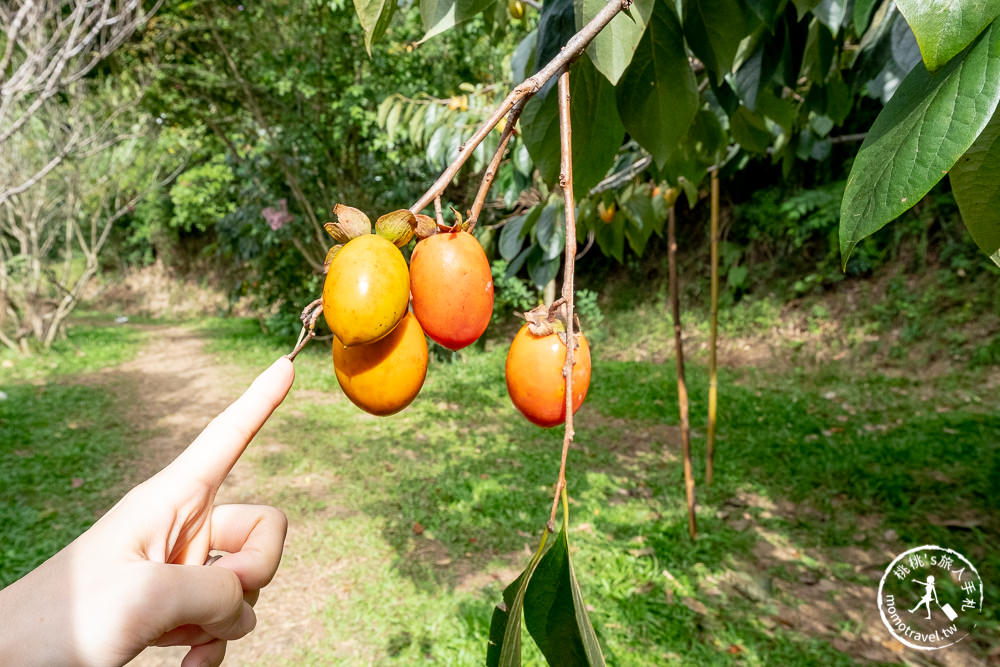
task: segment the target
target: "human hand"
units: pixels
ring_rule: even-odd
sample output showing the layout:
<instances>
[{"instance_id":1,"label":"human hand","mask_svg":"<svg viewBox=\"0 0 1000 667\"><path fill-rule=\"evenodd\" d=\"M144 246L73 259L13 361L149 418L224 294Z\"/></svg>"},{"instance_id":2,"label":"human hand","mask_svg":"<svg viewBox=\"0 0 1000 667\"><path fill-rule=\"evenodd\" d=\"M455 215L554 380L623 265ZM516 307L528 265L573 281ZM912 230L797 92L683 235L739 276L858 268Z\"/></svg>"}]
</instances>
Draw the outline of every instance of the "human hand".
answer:
<instances>
[{"instance_id":1,"label":"human hand","mask_svg":"<svg viewBox=\"0 0 1000 667\"><path fill-rule=\"evenodd\" d=\"M242 637L253 629L256 619L252 607L260 589L272 579L280 560L287 524L284 514L272 507L247 505L213 505L218 488L255 434L286 395L295 376L291 361L282 357L259 376L245 393L207 426L195 441L162 471L136 487L81 536L29 574L0 592L0 665L121 665L150 645L191 645L181 667L198 667L221 664L227 641ZM205 565L210 550L228 552L210 566Z\"/></svg>"}]
</instances>

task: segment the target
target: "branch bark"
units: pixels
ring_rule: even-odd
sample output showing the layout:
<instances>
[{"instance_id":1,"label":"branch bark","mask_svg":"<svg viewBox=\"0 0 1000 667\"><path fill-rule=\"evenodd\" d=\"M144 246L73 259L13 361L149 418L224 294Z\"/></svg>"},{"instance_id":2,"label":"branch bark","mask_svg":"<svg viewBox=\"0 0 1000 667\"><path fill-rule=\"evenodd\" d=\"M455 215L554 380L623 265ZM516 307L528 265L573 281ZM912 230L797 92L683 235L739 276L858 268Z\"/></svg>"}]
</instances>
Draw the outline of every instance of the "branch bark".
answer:
<instances>
[{"instance_id":1,"label":"branch bark","mask_svg":"<svg viewBox=\"0 0 1000 667\"><path fill-rule=\"evenodd\" d=\"M710 252L711 274L710 282L711 286L709 360L709 384L706 463L706 484L711 484L713 479L717 406L717 344L719 281L719 191L718 170L714 169L711 174Z\"/></svg>"},{"instance_id":2,"label":"branch bark","mask_svg":"<svg viewBox=\"0 0 1000 667\"><path fill-rule=\"evenodd\" d=\"M515 87L507 96L488 119L484 121L468 141L458 148L458 156L444 171L427 192L418 199L409 209L414 213L419 213L429 205L436 197L440 196L476 148L500 121L516 104L525 102L538 91L551 78L564 71L583 51L592 40L617 14L630 6L633 0L610 0L590 22L568 40L557 56L536 73Z\"/></svg>"},{"instance_id":3,"label":"branch bark","mask_svg":"<svg viewBox=\"0 0 1000 667\"><path fill-rule=\"evenodd\" d=\"M686 385L679 301L679 291L676 256L677 247L675 205L672 204L669 210L668 223L668 245L670 296L674 333L677 368L678 400L681 433L684 477L688 517L689 534L693 539L697 534L695 511L695 484L693 476L690 447L689 404Z\"/></svg>"},{"instance_id":4,"label":"branch bark","mask_svg":"<svg viewBox=\"0 0 1000 667\"><path fill-rule=\"evenodd\" d=\"M563 371L565 379L565 426L559 473L548 525L550 531L554 531L555 519L560 495L564 493L566 486L565 474L569 448L574 439L573 410L573 369L577 338L574 332L575 315L574 308L574 288L576 244L575 206L573 194L572 155L572 134L570 112L569 66L558 79L558 102L561 158L560 181L564 202L565 233L564 273L561 297L566 329L566 355Z\"/></svg>"}]
</instances>

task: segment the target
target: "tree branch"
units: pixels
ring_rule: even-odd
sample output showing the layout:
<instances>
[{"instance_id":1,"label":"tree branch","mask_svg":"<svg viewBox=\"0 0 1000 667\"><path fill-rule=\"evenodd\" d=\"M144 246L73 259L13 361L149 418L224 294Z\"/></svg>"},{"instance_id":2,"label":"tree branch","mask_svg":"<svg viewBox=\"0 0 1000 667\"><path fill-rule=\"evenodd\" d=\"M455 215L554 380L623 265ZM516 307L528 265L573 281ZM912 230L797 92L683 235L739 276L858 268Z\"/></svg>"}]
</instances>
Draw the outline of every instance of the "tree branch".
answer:
<instances>
[{"instance_id":1,"label":"tree branch","mask_svg":"<svg viewBox=\"0 0 1000 667\"><path fill-rule=\"evenodd\" d=\"M536 73L515 87L494 111L488 119L484 121L468 141L458 148L458 156L444 171L427 192L418 199L409 209L414 213L419 213L431 203L435 197L440 196L477 147L508 112L517 104L536 94L547 81L561 72L578 57L593 39L618 13L631 6L632 0L610 0L587 25L569 39L558 55Z\"/></svg>"}]
</instances>

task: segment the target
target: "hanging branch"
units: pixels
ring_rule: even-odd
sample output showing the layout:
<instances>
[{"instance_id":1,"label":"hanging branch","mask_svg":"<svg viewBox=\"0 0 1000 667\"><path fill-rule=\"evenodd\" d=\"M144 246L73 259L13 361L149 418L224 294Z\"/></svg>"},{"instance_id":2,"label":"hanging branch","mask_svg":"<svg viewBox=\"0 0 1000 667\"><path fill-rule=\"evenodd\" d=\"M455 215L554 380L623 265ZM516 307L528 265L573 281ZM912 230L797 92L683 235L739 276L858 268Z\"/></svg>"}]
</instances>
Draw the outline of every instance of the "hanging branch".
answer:
<instances>
[{"instance_id":1,"label":"hanging branch","mask_svg":"<svg viewBox=\"0 0 1000 667\"><path fill-rule=\"evenodd\" d=\"M709 361L709 382L706 469L706 484L711 484L713 477L715 437L717 410L717 337L719 278L719 193L718 168L711 172L711 202L710 225L711 285Z\"/></svg>"},{"instance_id":2,"label":"hanging branch","mask_svg":"<svg viewBox=\"0 0 1000 667\"><path fill-rule=\"evenodd\" d=\"M671 203L668 220L668 249L670 292L677 364L678 402L680 417L684 476L688 514L689 535L694 538L697 533L694 506L694 482L691 459L690 444L689 407L685 376L679 301L679 291L676 260L676 252L677 248L675 224L675 204Z\"/></svg>"},{"instance_id":3,"label":"hanging branch","mask_svg":"<svg viewBox=\"0 0 1000 667\"><path fill-rule=\"evenodd\" d=\"M560 495L564 494L566 485L565 474L568 451L574 437L572 379L576 342L574 331L574 287L576 243L575 205L573 195L572 160L572 136L570 110L569 70L565 69L558 79L558 101L561 161L559 182L563 193L566 235L565 244L564 277L560 302L565 315L566 337L566 356L563 371L565 379L565 427L560 466L548 527L550 532L554 532L555 520Z\"/></svg>"},{"instance_id":4,"label":"hanging branch","mask_svg":"<svg viewBox=\"0 0 1000 667\"><path fill-rule=\"evenodd\" d=\"M477 147L499 123L506 114L510 114L503 133L507 135L505 143L504 136L490 166L498 165L520 113L528 99L539 91L544 84L554 76L566 73L570 64L577 58L600 31L617 15L631 6L633 0L610 0L582 29L571 37L556 56L539 71L516 86L511 91L490 116L458 150L458 155L433 184L409 210L414 213L418 213L434 202L439 224L443 224L440 214L440 196ZM309 326L304 323L303 333L290 357L294 357L313 336L305 333ZM484 175L484 184L479 187L484 201L489 188ZM490 180L495 176L496 168L486 170ZM482 207L480 203L472 218L474 221ZM575 230L572 236L573 246L573 257L575 257ZM567 213L567 221L569 225L572 213ZM568 235L567 248L570 240Z\"/></svg>"},{"instance_id":5,"label":"hanging branch","mask_svg":"<svg viewBox=\"0 0 1000 667\"><path fill-rule=\"evenodd\" d=\"M514 106L536 94L547 81L561 72L578 57L593 39L618 13L631 6L632 0L610 0L590 22L568 40L566 44L552 60L536 73L514 88L485 122L476 131L468 141L459 147L457 156L430 188L410 209L414 214L422 211L436 196L440 196L475 149Z\"/></svg>"},{"instance_id":6,"label":"hanging branch","mask_svg":"<svg viewBox=\"0 0 1000 667\"><path fill-rule=\"evenodd\" d=\"M487 195L492 184L511 137L514 133L517 122L525 104L525 100L520 100L507 115L507 119L497 148L492 159L485 172L470 213L469 218L470 226L468 232L473 230L483 207Z\"/></svg>"}]
</instances>

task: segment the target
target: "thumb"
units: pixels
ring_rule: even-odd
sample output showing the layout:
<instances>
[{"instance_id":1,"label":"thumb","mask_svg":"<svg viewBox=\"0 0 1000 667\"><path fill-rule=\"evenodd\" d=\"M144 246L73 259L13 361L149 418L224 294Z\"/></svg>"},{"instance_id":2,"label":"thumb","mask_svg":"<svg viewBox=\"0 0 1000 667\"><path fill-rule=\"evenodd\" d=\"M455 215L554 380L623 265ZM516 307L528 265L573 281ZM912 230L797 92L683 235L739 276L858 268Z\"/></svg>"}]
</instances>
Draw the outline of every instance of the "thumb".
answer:
<instances>
[{"instance_id":1,"label":"thumb","mask_svg":"<svg viewBox=\"0 0 1000 667\"><path fill-rule=\"evenodd\" d=\"M199 565L158 564L154 564L151 578L152 588L147 599L156 600L159 607L159 634L183 625L197 625L213 636L222 639L238 639L252 630L257 622L252 607L244 601L244 593L237 575L227 568Z\"/></svg>"}]
</instances>

